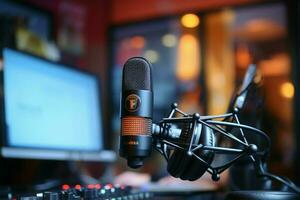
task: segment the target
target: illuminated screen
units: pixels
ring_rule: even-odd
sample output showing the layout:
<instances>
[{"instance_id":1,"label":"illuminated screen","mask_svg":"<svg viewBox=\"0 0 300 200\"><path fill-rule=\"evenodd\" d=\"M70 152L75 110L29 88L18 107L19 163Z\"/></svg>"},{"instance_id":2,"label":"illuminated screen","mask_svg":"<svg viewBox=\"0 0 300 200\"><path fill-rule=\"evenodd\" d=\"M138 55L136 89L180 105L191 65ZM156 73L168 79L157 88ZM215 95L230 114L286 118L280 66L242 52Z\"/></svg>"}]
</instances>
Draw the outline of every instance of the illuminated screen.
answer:
<instances>
[{"instance_id":1,"label":"illuminated screen","mask_svg":"<svg viewBox=\"0 0 300 200\"><path fill-rule=\"evenodd\" d=\"M93 75L72 69L60 64L49 62L45 60L9 49L4 49L4 103L5 107L6 138L8 146L14 147L68 150L91 151L96 151L102 149L102 122L99 98L99 91L97 78Z\"/></svg>"}]
</instances>

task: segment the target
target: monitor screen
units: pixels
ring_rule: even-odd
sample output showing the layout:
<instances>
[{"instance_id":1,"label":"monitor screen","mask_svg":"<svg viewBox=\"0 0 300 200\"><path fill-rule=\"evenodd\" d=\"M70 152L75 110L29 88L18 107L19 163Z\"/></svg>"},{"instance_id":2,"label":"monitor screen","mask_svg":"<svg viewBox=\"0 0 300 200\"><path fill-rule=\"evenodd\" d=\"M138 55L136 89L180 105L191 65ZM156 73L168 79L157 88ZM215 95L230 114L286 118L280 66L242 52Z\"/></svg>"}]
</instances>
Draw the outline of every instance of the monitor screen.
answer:
<instances>
[{"instance_id":1,"label":"monitor screen","mask_svg":"<svg viewBox=\"0 0 300 200\"><path fill-rule=\"evenodd\" d=\"M13 148L15 153L18 150L23 150L18 153L22 158L24 150L31 155L35 150L46 155L50 158L59 159L87 159L87 153L100 153L103 149L103 136L100 94L98 80L96 76L36 57L10 49L5 49L4 54L3 87L4 91L5 147ZM61 152L64 156L60 155Z\"/></svg>"}]
</instances>

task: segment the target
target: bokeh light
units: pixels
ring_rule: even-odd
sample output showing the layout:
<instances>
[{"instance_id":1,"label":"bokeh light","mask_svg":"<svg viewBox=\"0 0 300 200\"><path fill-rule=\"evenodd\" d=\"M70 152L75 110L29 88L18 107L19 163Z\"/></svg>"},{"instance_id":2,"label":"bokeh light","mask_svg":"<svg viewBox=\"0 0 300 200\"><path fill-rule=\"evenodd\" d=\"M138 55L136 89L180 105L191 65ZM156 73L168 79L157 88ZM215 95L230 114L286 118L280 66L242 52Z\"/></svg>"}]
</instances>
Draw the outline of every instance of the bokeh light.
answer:
<instances>
[{"instance_id":1,"label":"bokeh light","mask_svg":"<svg viewBox=\"0 0 300 200\"><path fill-rule=\"evenodd\" d=\"M153 50L146 50L144 54L144 56L148 61L152 63L156 63L159 59L159 55L157 51Z\"/></svg>"},{"instance_id":2,"label":"bokeh light","mask_svg":"<svg viewBox=\"0 0 300 200\"><path fill-rule=\"evenodd\" d=\"M198 16L194 14L190 13L188 14L186 14L182 16L181 21L182 25L187 28L194 28L198 26L200 22L200 20Z\"/></svg>"},{"instance_id":3,"label":"bokeh light","mask_svg":"<svg viewBox=\"0 0 300 200\"><path fill-rule=\"evenodd\" d=\"M280 92L281 96L283 96L285 98L289 98L289 99L294 97L294 85L290 82L284 82L280 87Z\"/></svg>"},{"instance_id":4,"label":"bokeh light","mask_svg":"<svg viewBox=\"0 0 300 200\"><path fill-rule=\"evenodd\" d=\"M134 48L139 49L144 48L145 44L145 38L141 36L135 36L130 39L130 44L132 48Z\"/></svg>"},{"instance_id":5,"label":"bokeh light","mask_svg":"<svg viewBox=\"0 0 300 200\"><path fill-rule=\"evenodd\" d=\"M198 78L200 73L200 53L199 42L197 38L193 35L189 34L185 34L180 38L178 48L177 64L176 71L176 75L179 80L184 81L190 81L194 80Z\"/></svg>"},{"instance_id":6,"label":"bokeh light","mask_svg":"<svg viewBox=\"0 0 300 200\"><path fill-rule=\"evenodd\" d=\"M162 44L167 47L175 47L177 43L177 37L173 34L165 34L162 38Z\"/></svg>"}]
</instances>

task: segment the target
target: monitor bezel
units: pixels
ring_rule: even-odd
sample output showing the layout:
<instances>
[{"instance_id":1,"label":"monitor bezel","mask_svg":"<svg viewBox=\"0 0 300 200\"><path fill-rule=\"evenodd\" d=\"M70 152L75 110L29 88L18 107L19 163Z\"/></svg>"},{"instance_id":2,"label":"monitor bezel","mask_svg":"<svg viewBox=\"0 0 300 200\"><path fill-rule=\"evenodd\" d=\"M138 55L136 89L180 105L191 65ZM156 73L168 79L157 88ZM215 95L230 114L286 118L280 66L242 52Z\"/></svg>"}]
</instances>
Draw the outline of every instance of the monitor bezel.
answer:
<instances>
[{"instance_id":1,"label":"monitor bezel","mask_svg":"<svg viewBox=\"0 0 300 200\"><path fill-rule=\"evenodd\" d=\"M99 115L99 119L102 119L100 130L103 134L102 135L102 139L99 150L76 150L64 149L42 148L35 148L16 146L9 145L7 136L6 121L5 101L4 97L5 95L4 84L4 56L3 59L3 69L1 69L0 80L0 100L1 106L0 115L1 119L0 121L1 125L2 137L0 137L1 147L1 156L5 158L33 159L54 160L64 160L87 161L97 161L112 162L116 160L116 156L114 151L107 150L107 140L104 127L104 122L103 117L104 117L102 101L101 97L102 95L101 82L99 77L94 73L81 69L75 67L64 63L52 61L39 56L12 48L4 48L3 51L8 50L14 51L21 54L52 64L56 65L56 67L61 68L67 69L74 72L77 72L91 76L96 80L97 84L98 97L99 109L98 113ZM101 138L101 133L99 133L99 134Z\"/></svg>"}]
</instances>

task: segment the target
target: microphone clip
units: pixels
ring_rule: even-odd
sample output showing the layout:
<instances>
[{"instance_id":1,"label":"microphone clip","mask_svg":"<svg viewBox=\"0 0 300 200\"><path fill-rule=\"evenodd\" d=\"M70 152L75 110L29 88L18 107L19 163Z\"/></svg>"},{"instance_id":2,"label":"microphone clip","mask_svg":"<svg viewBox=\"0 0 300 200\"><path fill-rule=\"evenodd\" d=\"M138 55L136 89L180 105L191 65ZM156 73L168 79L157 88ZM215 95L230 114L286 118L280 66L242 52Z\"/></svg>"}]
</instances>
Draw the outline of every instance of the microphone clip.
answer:
<instances>
[{"instance_id":1,"label":"microphone clip","mask_svg":"<svg viewBox=\"0 0 300 200\"><path fill-rule=\"evenodd\" d=\"M171 106L171 111L167 117L162 119L159 123L159 126L155 125L153 127L153 137L155 149L163 155L168 163L170 159L176 151L184 152L185 156L198 160L203 166L207 168L207 172L211 174L212 180L217 181L220 179L220 174L237 162L245 157L249 157L254 162L258 162L260 157L267 158L270 146L270 140L267 134L256 128L246 125L240 123L237 112L227 113L222 115L202 116L197 113L191 114L187 114L179 109L177 103L173 103ZM213 157L221 154L226 155L230 154L234 157L222 165L216 166L212 165L212 160L202 157L202 152L207 152L204 154ZM265 143L264 147L261 147L259 152L257 145L249 143L245 133L246 132L256 134L264 139ZM206 134L212 134L213 136L209 136L210 140L214 140L210 145L202 143L201 138L206 137ZM234 147L222 146L215 141L222 138ZM226 131L228 126L230 128L231 132Z\"/></svg>"}]
</instances>

